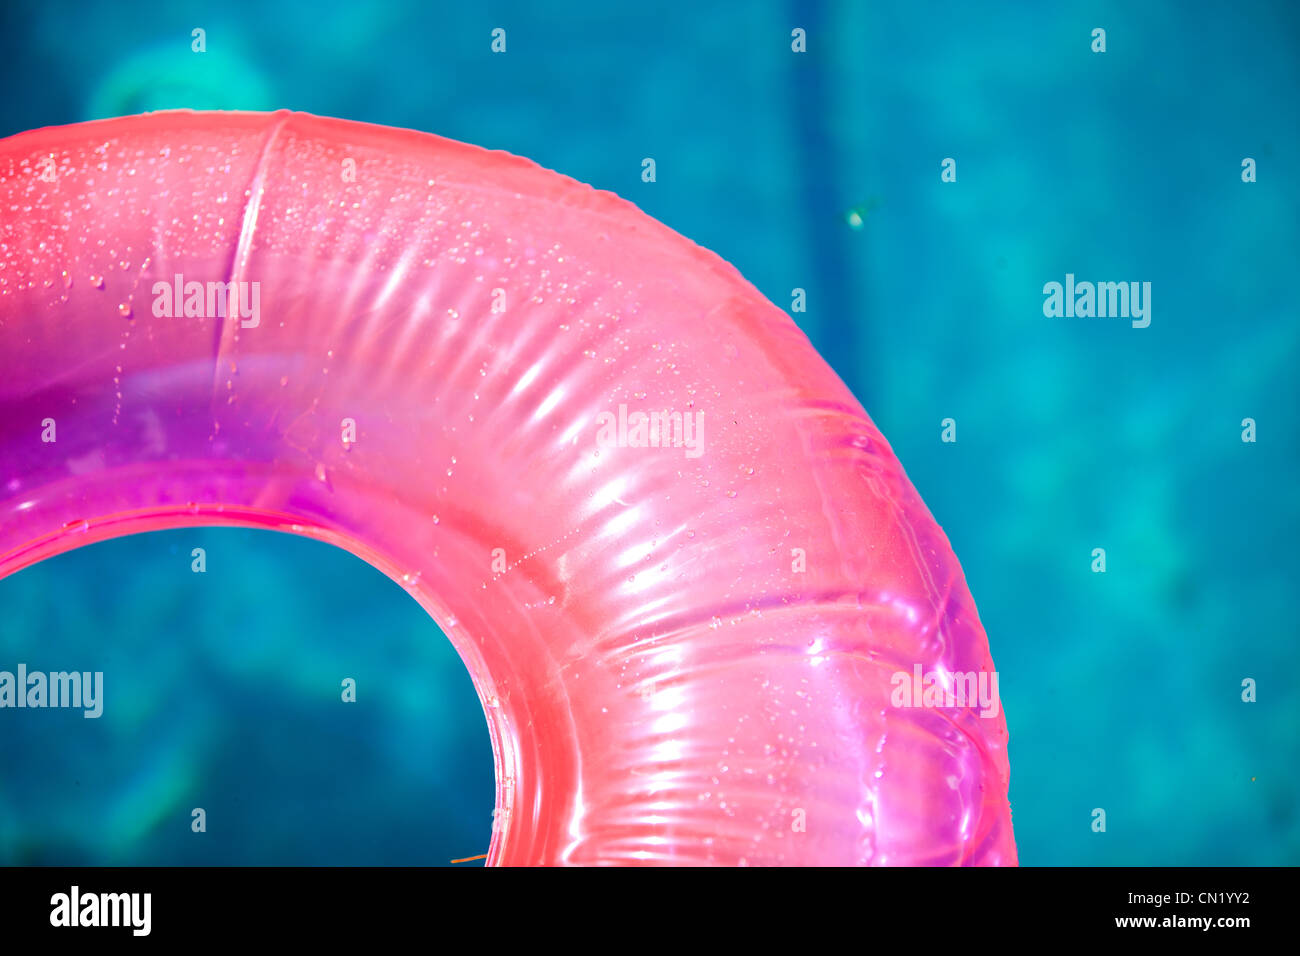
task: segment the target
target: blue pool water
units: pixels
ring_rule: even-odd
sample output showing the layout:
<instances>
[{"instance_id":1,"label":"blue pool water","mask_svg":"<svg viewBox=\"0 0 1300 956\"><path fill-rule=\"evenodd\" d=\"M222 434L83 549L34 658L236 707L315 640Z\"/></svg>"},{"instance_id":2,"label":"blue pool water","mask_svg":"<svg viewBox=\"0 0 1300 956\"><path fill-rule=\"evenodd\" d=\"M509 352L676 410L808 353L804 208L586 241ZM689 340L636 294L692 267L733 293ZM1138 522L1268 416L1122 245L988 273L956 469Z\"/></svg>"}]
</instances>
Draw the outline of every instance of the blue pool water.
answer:
<instances>
[{"instance_id":1,"label":"blue pool water","mask_svg":"<svg viewBox=\"0 0 1300 956\"><path fill-rule=\"evenodd\" d=\"M783 309L804 288L809 309L793 316L864 403L954 545L989 635L1011 733L1012 809L1023 864L1294 864L1299 862L1297 631L1293 609L1300 505L1295 489L1300 311L1291 295L1300 245L1300 6L1289 3L932 3L435 4L233 1L222 4L10 4L0 15L0 133L163 107L293 109L424 130L512 152L619 194L729 260ZM67 554L0 582L0 667L113 669L110 704L97 722L66 712L0 716L0 863L441 863L486 851L492 819L492 763L485 722L466 673L445 639L403 590L352 556L313 542L256 531L204 529L127 538ZM1070 273L1080 280L1151 282L1151 322L1045 317L1043 286ZM358 679L358 703L342 707L336 690L343 676ZM190 573L191 548L207 549L208 572ZM194 806L207 809L208 833L189 832ZM208 54L190 53L192 28L206 29ZM507 29L507 53L489 52L492 28ZM807 30L808 53L790 51L792 28ZM1244 678L1258 680L1258 702L1241 702ZM641 182L642 158L656 159L657 182ZM957 182L941 182L941 160L956 159ZM940 441L943 419L956 420L957 442ZM1241 181L1244 157L1256 160L1257 182ZM1258 441L1241 442L1246 417L1257 420ZM1090 50L1095 27L1106 29L1107 51ZM1106 549L1107 572L1093 573L1093 549ZM1094 809L1106 810L1106 832L1092 831Z\"/></svg>"}]
</instances>

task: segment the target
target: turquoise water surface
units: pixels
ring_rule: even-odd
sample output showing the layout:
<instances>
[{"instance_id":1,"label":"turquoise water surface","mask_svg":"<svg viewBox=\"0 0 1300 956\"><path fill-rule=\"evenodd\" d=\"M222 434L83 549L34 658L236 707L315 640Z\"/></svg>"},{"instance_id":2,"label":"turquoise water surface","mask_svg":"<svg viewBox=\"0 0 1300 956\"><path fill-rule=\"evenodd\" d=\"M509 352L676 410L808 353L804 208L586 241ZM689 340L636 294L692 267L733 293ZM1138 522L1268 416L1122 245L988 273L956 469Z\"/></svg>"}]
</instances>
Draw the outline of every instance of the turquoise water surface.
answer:
<instances>
[{"instance_id":1,"label":"turquoise water surface","mask_svg":"<svg viewBox=\"0 0 1300 956\"><path fill-rule=\"evenodd\" d=\"M809 308L795 317L882 429L959 555L989 636L1011 734L1012 804L1022 864L1292 864L1299 863L1296 560L1299 315L1292 293L1300 244L1300 5L1289 3L884 3L626 4L231 2L220 4L27 3L0 12L1 133L165 107L292 109L429 131L521 155L622 196L734 264L782 309L804 288ZM0 667L113 669L112 702L98 722L54 710L18 725L0 710L0 863L439 863L487 851L493 803L491 745L468 675L444 637L402 589L356 558L322 544L258 531L203 529L125 538L60 556L0 582ZM1045 283L1083 280L1151 282L1150 323L1044 316ZM348 712L337 704L338 673L368 689ZM191 806L207 808L210 832L199 842L188 831ZM490 30L508 29L508 54L490 54ZM206 29L210 53L190 54L192 28ZM208 573L190 573L190 549L207 550ZM791 52L792 28L807 30L808 52ZM656 158L657 182L640 181L644 156ZM1257 703L1241 702L1243 679L1258 681ZM1257 421L1257 442L1241 441L1243 418ZM956 159L956 182L941 181L943 159ZM956 421L957 442L940 441L945 418ZM1091 51L1095 27L1106 29L1106 52ZM1256 161L1257 182L1241 181L1245 157ZM1106 549L1106 573L1093 572L1093 549ZM1106 832L1093 832L1094 809L1106 810Z\"/></svg>"}]
</instances>

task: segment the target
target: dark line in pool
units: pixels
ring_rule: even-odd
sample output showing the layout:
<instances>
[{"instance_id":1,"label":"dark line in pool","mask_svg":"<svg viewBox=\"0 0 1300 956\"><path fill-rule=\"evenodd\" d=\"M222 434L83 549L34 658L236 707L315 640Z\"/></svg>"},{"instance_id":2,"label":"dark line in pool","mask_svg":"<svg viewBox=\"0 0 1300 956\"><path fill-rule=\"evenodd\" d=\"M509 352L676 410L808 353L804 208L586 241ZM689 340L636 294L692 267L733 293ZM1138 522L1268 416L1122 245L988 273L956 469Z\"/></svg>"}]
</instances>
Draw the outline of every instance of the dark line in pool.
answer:
<instances>
[{"instance_id":1,"label":"dark line in pool","mask_svg":"<svg viewBox=\"0 0 1300 956\"><path fill-rule=\"evenodd\" d=\"M808 283L808 310L822 316L822 341L814 343L869 411L873 395L867 375L860 374L868 317L862 313L861 304L853 302L847 244L850 234L841 214L858 199L847 197L842 186L826 110L828 81L823 56L833 39L824 0L791 0L788 9L788 22L807 31L807 53L791 54L795 140L797 148L800 201L804 208L810 256L815 270L814 282Z\"/></svg>"}]
</instances>

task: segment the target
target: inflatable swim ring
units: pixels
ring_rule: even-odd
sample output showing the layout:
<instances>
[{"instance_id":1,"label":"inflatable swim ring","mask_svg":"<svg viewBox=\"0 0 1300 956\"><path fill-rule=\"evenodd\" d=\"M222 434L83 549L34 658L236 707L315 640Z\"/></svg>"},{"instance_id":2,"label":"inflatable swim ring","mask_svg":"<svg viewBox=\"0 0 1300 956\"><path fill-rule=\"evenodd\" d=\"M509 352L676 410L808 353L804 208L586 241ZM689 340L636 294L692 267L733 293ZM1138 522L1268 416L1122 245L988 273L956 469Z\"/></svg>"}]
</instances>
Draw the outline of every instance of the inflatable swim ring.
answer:
<instances>
[{"instance_id":1,"label":"inflatable swim ring","mask_svg":"<svg viewBox=\"0 0 1300 956\"><path fill-rule=\"evenodd\" d=\"M304 115L179 111L45 129L0 140L0 577L70 548L129 533L197 525L241 525L297 533L341 546L397 579L443 627L468 667L484 706L496 757L497 807L489 864L1014 864L1003 713L943 693L964 677L993 674L987 641L955 556L876 427L794 324L725 262L615 198L518 158L419 133Z\"/></svg>"}]
</instances>

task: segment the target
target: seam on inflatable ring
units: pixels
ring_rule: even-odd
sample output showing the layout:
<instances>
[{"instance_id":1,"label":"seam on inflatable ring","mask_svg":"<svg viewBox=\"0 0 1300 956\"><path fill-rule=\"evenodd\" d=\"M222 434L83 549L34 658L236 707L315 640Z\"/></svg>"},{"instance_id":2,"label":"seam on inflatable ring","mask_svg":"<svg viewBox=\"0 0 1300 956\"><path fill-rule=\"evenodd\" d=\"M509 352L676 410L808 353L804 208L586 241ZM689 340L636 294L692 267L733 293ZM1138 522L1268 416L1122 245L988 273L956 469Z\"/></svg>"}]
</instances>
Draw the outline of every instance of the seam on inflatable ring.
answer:
<instances>
[{"instance_id":1,"label":"seam on inflatable ring","mask_svg":"<svg viewBox=\"0 0 1300 956\"><path fill-rule=\"evenodd\" d=\"M289 110L281 110L269 115L271 119L248 189L250 194L244 209L239 235L227 271L226 284L239 281L246 269L259 214L271 152L280 132L292 114ZM239 322L222 322L217 325L214 346L214 376L213 395L218 395L221 357L237 336Z\"/></svg>"}]
</instances>

